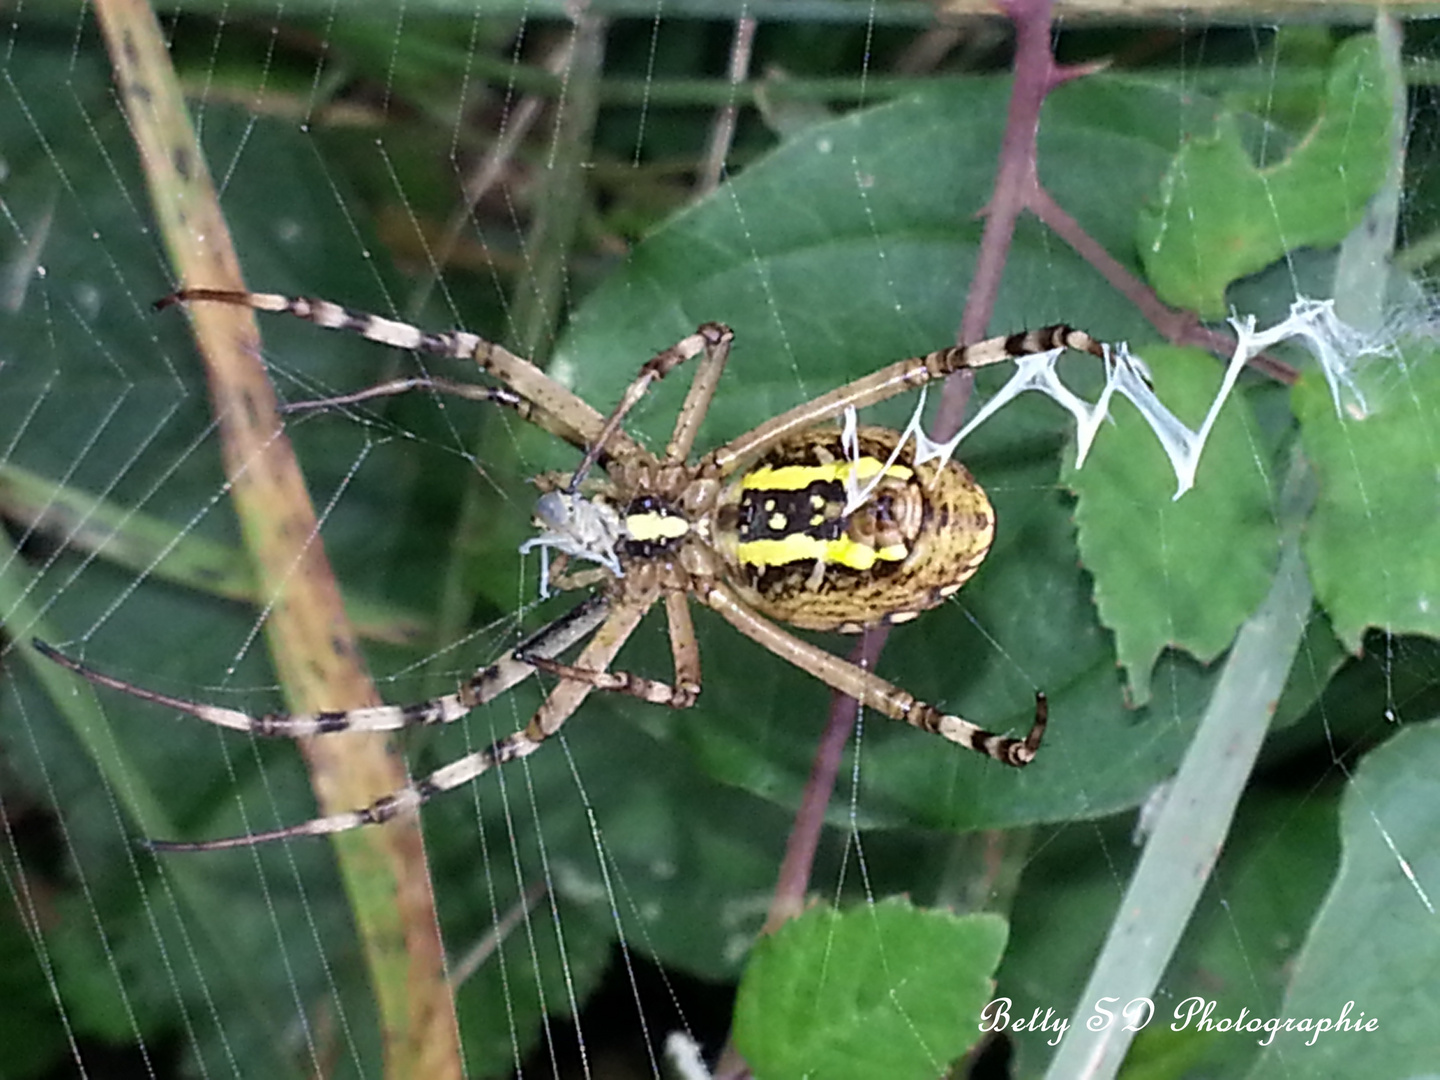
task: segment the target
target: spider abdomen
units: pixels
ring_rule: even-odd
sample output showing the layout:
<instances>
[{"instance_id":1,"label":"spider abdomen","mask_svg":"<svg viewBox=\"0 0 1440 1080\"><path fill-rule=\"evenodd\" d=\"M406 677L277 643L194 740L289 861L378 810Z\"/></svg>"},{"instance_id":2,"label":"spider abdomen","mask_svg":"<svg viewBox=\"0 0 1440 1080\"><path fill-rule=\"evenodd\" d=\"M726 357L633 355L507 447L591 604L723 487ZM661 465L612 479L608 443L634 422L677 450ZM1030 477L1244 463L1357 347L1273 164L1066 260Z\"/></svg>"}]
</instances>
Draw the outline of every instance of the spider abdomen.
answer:
<instances>
[{"instance_id":1,"label":"spider abdomen","mask_svg":"<svg viewBox=\"0 0 1440 1080\"><path fill-rule=\"evenodd\" d=\"M963 466L954 462L915 464L913 441L895 451L903 435L887 428L860 428L856 448L845 450L839 429L815 428L782 441L730 484L716 513L715 546L725 560L730 581L744 599L764 615L807 629L857 631L869 625L903 621L937 604L960 588L983 561L994 537L994 511L983 490ZM866 493L855 509L847 509L847 498L857 492Z\"/></svg>"}]
</instances>

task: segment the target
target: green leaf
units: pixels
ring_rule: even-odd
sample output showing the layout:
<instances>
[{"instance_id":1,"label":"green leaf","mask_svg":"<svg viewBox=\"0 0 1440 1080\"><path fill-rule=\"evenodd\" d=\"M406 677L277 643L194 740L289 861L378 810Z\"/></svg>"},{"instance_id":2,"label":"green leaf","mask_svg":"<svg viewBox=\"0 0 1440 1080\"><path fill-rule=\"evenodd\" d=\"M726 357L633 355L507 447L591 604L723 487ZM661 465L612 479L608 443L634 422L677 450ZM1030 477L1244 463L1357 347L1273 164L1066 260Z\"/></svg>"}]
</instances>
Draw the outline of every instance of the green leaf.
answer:
<instances>
[{"instance_id":1,"label":"green leaf","mask_svg":"<svg viewBox=\"0 0 1440 1080\"><path fill-rule=\"evenodd\" d=\"M823 1077L827 1080L908 1080L932 1080L979 1038L979 1013L991 995L991 977L1005 944L1005 921L994 915L959 916L914 908L906 900L892 899L844 913L815 908L757 944L739 987L733 1039L758 1080Z\"/></svg>"},{"instance_id":2,"label":"green leaf","mask_svg":"<svg viewBox=\"0 0 1440 1080\"><path fill-rule=\"evenodd\" d=\"M1308 373L1293 390L1293 407L1300 420L1304 448L1321 484L1316 507L1307 533L1305 551L1317 597L1326 608L1337 636L1353 651L1358 651L1365 628L1374 626L1396 634L1414 632L1440 637L1440 506L1436 502L1434 434L1440 422L1440 357L1433 346L1411 344L1393 359L1374 362L1364 378L1367 412L1363 418L1337 413L1324 381L1317 372Z\"/></svg>"},{"instance_id":3,"label":"green leaf","mask_svg":"<svg viewBox=\"0 0 1440 1080\"><path fill-rule=\"evenodd\" d=\"M1440 723L1408 726L1362 761L1343 799L1341 818L1342 855L1339 873L1301 952L1280 1017L1312 1021L1312 1030L1279 1032L1250 1075L1270 1077L1302 1060L1308 1076L1408 1076L1432 1072L1440 1055L1440 1028L1433 1022L1440 999L1434 974L1440 963L1440 935L1436 935L1434 903L1440 889ZM1338 1019L1351 1001L1347 1020L1375 1023L1372 1030L1313 1032L1314 1021Z\"/></svg>"},{"instance_id":4,"label":"green leaf","mask_svg":"<svg viewBox=\"0 0 1440 1080\"><path fill-rule=\"evenodd\" d=\"M1134 408L1118 405L1114 425L1101 430L1083 467L1077 470L1068 457L1063 480L1080 497L1075 514L1082 560L1095 579L1094 595L1102 623L1115 633L1117 656L1127 675L1132 703L1142 705L1150 701L1152 668L1164 647L1179 647L1208 663L1228 646L1239 626L1264 597L1278 552L1278 527L1274 519L1271 486L1261 463L1271 455L1256 448L1257 425L1245 399L1232 396L1222 409L1203 452L1194 488L1175 501L1175 473L1148 425ZM1196 350L1156 346L1145 350L1159 396L1187 426L1198 430L1224 375L1212 356Z\"/></svg>"},{"instance_id":5,"label":"green leaf","mask_svg":"<svg viewBox=\"0 0 1440 1080\"><path fill-rule=\"evenodd\" d=\"M1369 199L1379 187L1389 167L1394 126L1387 84L1374 37L1357 35L1338 49L1317 120L1288 156L1273 164L1255 165L1236 115L1223 116L1213 138L1189 140L1176 154L1160 186L1157 202L1142 210L1138 234L1139 251L1151 283L1165 301L1215 319L1226 315L1225 289L1234 280L1255 273L1295 248L1336 245L1359 221ZM1267 147L1279 133L1266 132Z\"/></svg>"}]
</instances>

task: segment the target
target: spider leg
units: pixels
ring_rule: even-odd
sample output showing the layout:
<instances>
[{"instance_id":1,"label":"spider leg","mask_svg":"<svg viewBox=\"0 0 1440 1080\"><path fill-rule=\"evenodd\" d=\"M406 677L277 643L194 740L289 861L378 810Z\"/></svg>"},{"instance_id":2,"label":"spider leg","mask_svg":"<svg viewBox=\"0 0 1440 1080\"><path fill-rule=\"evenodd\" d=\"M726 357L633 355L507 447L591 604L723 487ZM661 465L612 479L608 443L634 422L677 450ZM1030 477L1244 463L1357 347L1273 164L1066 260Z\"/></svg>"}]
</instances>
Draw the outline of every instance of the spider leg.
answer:
<instances>
[{"instance_id":1,"label":"spider leg","mask_svg":"<svg viewBox=\"0 0 1440 1080\"><path fill-rule=\"evenodd\" d=\"M288 314L327 329L349 332L381 344L457 360L471 360L529 402L537 424L582 449L597 447L638 453L639 445L621 430L612 431L602 439L606 422L598 411L528 361L475 334L463 331L428 332L407 323L351 310L326 300L202 288L183 289L155 303L157 310L177 304L201 301L232 304L264 312Z\"/></svg>"},{"instance_id":2,"label":"spider leg","mask_svg":"<svg viewBox=\"0 0 1440 1080\"><path fill-rule=\"evenodd\" d=\"M450 723L512 688L533 672L536 666L520 658L521 654L537 659L559 655L594 631L607 617L608 601L597 593L539 631L509 653L471 676L453 693L411 705L383 705L299 714L269 713L257 716L238 710L187 700L139 687L96 670L61 653L43 641L33 640L34 647L43 655L93 683L191 715L212 724L265 737L306 737L337 732L381 732L426 725Z\"/></svg>"},{"instance_id":3,"label":"spider leg","mask_svg":"<svg viewBox=\"0 0 1440 1080\"><path fill-rule=\"evenodd\" d=\"M791 635L744 604L727 585L712 583L697 590L697 596L740 632L840 692L890 718L901 721L1012 766L1024 767L1035 757L1048 723L1048 706L1045 694L1037 692L1035 717L1032 728L1023 740L993 733L965 719L939 711L873 673Z\"/></svg>"},{"instance_id":4,"label":"spider leg","mask_svg":"<svg viewBox=\"0 0 1440 1080\"><path fill-rule=\"evenodd\" d=\"M300 413L360 404L379 398L401 395L416 390L429 390L471 400L497 403L514 409L523 419L532 420L533 407L529 401L508 388L459 382L437 377L414 376L398 378L350 393L321 398L284 403L279 410L283 413ZM542 414L536 414L532 421L540 425L544 418Z\"/></svg>"},{"instance_id":5,"label":"spider leg","mask_svg":"<svg viewBox=\"0 0 1440 1080\"><path fill-rule=\"evenodd\" d=\"M609 442L619 430L624 418L642 398L652 383L664 377L673 369L688 360L703 354L710 360L698 373L677 424L676 434L666 455L674 460L675 441L686 424L687 410L694 410L690 400L696 393L695 386L708 378L709 388L704 401L698 407L702 416L723 367L734 335L728 327L718 323L703 323L695 332L646 361L633 381L625 390L618 405L606 420L599 436L593 443L572 475L569 490L574 493ZM688 433L685 454L699 419L696 415Z\"/></svg>"},{"instance_id":6,"label":"spider leg","mask_svg":"<svg viewBox=\"0 0 1440 1080\"><path fill-rule=\"evenodd\" d=\"M282 414L303 413L350 406L385 397L396 396L417 390L427 390L473 401L488 402L505 406L515 411L523 419L578 447L587 445L573 428L559 422L558 418L540 409L532 402L510 389L503 387L461 382L437 377L414 376L398 378L350 393L324 398L290 402L278 407Z\"/></svg>"},{"instance_id":7,"label":"spider leg","mask_svg":"<svg viewBox=\"0 0 1440 1080\"><path fill-rule=\"evenodd\" d=\"M517 657L541 670L558 677L590 685L593 689L626 694L651 703L679 709L693 706L701 689L699 652L685 593L674 592L666 594L667 610L676 681L670 684L624 672L590 669L564 664L551 659L517 652Z\"/></svg>"},{"instance_id":8,"label":"spider leg","mask_svg":"<svg viewBox=\"0 0 1440 1080\"><path fill-rule=\"evenodd\" d=\"M724 476L779 441L799 431L833 420L849 408L863 408L963 370L977 368L1066 347L1104 357L1106 347L1086 333L1060 323L1037 330L939 350L923 356L898 361L768 420L711 453L708 459Z\"/></svg>"},{"instance_id":9,"label":"spider leg","mask_svg":"<svg viewBox=\"0 0 1440 1080\"><path fill-rule=\"evenodd\" d=\"M262 832L214 840L186 842L146 841L151 850L161 852L220 850L297 837L325 835L388 821L399 815L415 811L433 797L466 784L495 767L533 754L578 708L594 687L566 679L556 686L525 727L495 742L489 746L441 767L404 788L376 800L368 806ZM589 614L600 613L604 620L576 661L579 668L604 671L642 619L649 604L621 604L606 612L609 602L601 600ZM528 671L532 666L521 662Z\"/></svg>"},{"instance_id":10,"label":"spider leg","mask_svg":"<svg viewBox=\"0 0 1440 1080\"><path fill-rule=\"evenodd\" d=\"M727 362L734 334L728 328L717 324L706 324L713 327L717 326L723 333L705 349L703 359L698 366L677 418L665 455L665 461L684 463L688 458L700 425L710 405Z\"/></svg>"},{"instance_id":11,"label":"spider leg","mask_svg":"<svg viewBox=\"0 0 1440 1080\"><path fill-rule=\"evenodd\" d=\"M614 603L608 617L576 659L575 667L592 671L607 671L623 645L635 631L644 615L658 597L643 596ZM524 732L541 741L554 733L576 710L594 688L587 683L563 679L541 705Z\"/></svg>"},{"instance_id":12,"label":"spider leg","mask_svg":"<svg viewBox=\"0 0 1440 1080\"><path fill-rule=\"evenodd\" d=\"M688 593L671 592L666 595L668 634L671 643L676 687L681 693L689 695L685 705L693 704L701 689L700 653L690 612Z\"/></svg>"},{"instance_id":13,"label":"spider leg","mask_svg":"<svg viewBox=\"0 0 1440 1080\"><path fill-rule=\"evenodd\" d=\"M688 707L694 704L694 696L670 684L625 672L601 671L584 668L533 656L529 661L536 669L569 681L588 684L592 689L629 695L653 704L678 708Z\"/></svg>"},{"instance_id":14,"label":"spider leg","mask_svg":"<svg viewBox=\"0 0 1440 1080\"><path fill-rule=\"evenodd\" d=\"M333 834L368 825L382 824L404 813L413 812L434 796L462 785L498 765L528 756L542 745L543 738L534 738L528 727L436 770L427 776L360 809L343 812L272 830L204 841L144 841L144 846L155 852L196 852L246 847L277 840Z\"/></svg>"}]
</instances>

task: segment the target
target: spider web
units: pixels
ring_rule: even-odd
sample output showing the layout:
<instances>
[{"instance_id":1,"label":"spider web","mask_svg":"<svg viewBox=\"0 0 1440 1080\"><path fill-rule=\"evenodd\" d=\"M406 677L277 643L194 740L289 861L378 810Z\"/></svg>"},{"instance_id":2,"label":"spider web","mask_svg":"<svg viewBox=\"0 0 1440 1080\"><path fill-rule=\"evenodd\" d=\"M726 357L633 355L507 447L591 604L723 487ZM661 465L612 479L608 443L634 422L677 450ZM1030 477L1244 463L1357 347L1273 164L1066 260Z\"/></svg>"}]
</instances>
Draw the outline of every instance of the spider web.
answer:
<instances>
[{"instance_id":1,"label":"spider web","mask_svg":"<svg viewBox=\"0 0 1440 1080\"><path fill-rule=\"evenodd\" d=\"M1405 156L1371 151L1385 61L1356 59L1366 27L1176 26L1160 11L1153 27L1065 26L1056 53L1069 62L1115 57L1113 70L1058 88L1042 114L1039 179L1099 246L1211 326L1291 327L1300 297L1337 299L1321 360L1266 339L1266 357L1302 372L1296 387L1247 371L1216 413L1225 363L1172 348L1138 306L1051 228L1023 217L1004 261L989 332L1069 322L1144 357L1154 389L1077 355L977 377L978 426L958 451L997 505L998 545L973 583L890 641L878 670L918 696L998 730L1024 730L1036 688L1049 693L1052 726L1037 764L1017 773L867 716L846 755L807 891L861 921L835 924L792 964L826 1022L794 1015L752 986L745 1052L783 1049L759 1075L908 1076L860 1051L922 1046L920 1075L938 1075L978 1032L969 1018L952 1054L905 992L944 998L960 967L924 968L886 901L1009 916L997 990L1017 1016L1071 1017L1071 1030L1011 1030L980 1067L1040 1075L1106 995L1085 987L1136 863L1136 807L1159 807L1238 654L1285 688L1216 872L1158 986L1134 1055L1170 1052L1215 1074L1410 1074L1435 1058L1433 1011L1405 991L1433 968L1435 708L1436 377L1423 275L1433 257L1435 116L1428 27L1404 28ZM484 14L426 2L364 16L323 4L175 8L165 30L249 285L502 339L605 409L645 358L712 318L735 327L736 350L697 445L707 448L880 364L951 343L973 284L1009 96L1007 25L991 18L932 26L930 7L903 4L701 5L671 0L571 15L552 4ZM1 560L0 814L4 875L0 999L31 1035L0 1048L0 1075L382 1075L387 1057L378 996L343 883L324 842L156 860L135 839L222 836L305 820L316 807L299 754L85 686L28 650L35 635L143 687L262 712L283 701L261 634L276 604L247 569L206 386L185 317L149 309L175 285L93 15L18 9L4 61L5 330L0 331L0 499L10 548ZM454 997L463 1076L692 1076L716 1064L825 723L827 693L700 613L703 700L687 714L595 699L541 752L425 809L427 858ZM569 606L567 597L536 600L537 557L522 558L537 471L574 465L574 454L498 409L418 394L293 417L288 423L330 557L383 699L403 704L442 691ZM265 363L283 401L312 400L414 373L415 358L273 318L262 324ZM534 680L450 729L402 740L416 776L523 726L540 698ZM1317 1037L1169 1030L1174 1008L1195 994L1223 1017L1335 1017L1350 999L1378 1031ZM1225 651L1277 581L1277 549L1301 524L1313 613ZM646 395L630 428L661 446L686 387L683 370ZM624 655L626 669L668 678L663 620L647 620ZM849 963L876 943L877 965L854 977L895 1007L841 985ZM860 418L903 428L917 404L903 397ZM746 54L746 15L759 21L742 88L727 73ZM1041 382L1072 409L1019 390ZM1274 642L1304 629L1293 659Z\"/></svg>"}]
</instances>

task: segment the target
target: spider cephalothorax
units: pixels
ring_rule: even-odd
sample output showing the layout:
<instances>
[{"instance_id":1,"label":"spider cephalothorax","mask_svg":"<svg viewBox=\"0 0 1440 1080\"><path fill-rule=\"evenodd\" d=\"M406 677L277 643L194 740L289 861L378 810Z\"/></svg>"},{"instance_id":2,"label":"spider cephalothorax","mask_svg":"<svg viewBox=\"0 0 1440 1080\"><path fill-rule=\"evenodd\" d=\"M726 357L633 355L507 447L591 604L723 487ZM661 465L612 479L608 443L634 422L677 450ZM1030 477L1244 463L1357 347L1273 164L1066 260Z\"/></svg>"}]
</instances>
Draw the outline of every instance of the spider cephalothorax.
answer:
<instances>
[{"instance_id":1,"label":"spider cephalothorax","mask_svg":"<svg viewBox=\"0 0 1440 1080\"><path fill-rule=\"evenodd\" d=\"M228 727L263 735L305 736L345 730L380 731L455 720L539 670L560 679L526 727L366 807L262 833L215 841L154 844L157 848L190 850L234 846L282 837L325 834L390 819L505 762L532 754L596 689L627 693L657 704L687 707L701 691L700 658L688 605L692 599L710 607L742 634L865 706L1015 767L1033 760L1047 724L1046 698L1037 692L1034 723L1024 739L995 733L922 702L884 679L789 633L777 621L806 629L851 631L912 618L958 591L982 563L994 536L995 516L987 496L963 466L949 461L919 461L914 441L889 428L833 426L843 415L958 371L1070 346L1103 357L1103 347L1081 331L1055 326L899 361L772 418L690 463L692 445L726 362L733 334L712 322L647 361L608 417L503 347L466 332L430 333L400 322L353 312L325 301L196 289L161 302L223 302L288 314L400 348L472 361L500 387L409 377L335 400L351 403L419 387L504 405L583 451L575 471L538 477L537 534L522 549L541 548L543 588L592 589L590 597L446 695L422 703L310 714L261 716L166 696L108 677L37 643L46 654L93 681ZM652 454L623 430L623 419L652 382L688 360L697 368L664 454ZM651 605L664 600L675 669L671 684L612 669L617 655ZM573 664L556 658L585 642Z\"/></svg>"}]
</instances>

